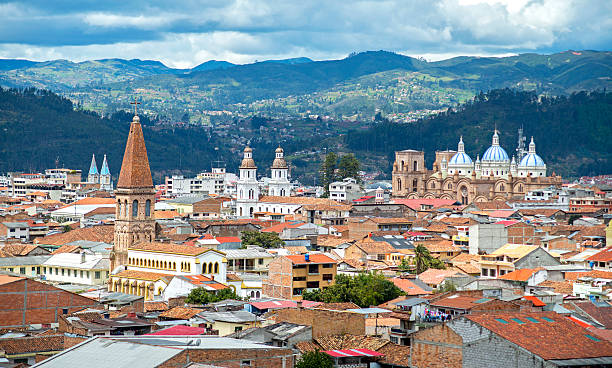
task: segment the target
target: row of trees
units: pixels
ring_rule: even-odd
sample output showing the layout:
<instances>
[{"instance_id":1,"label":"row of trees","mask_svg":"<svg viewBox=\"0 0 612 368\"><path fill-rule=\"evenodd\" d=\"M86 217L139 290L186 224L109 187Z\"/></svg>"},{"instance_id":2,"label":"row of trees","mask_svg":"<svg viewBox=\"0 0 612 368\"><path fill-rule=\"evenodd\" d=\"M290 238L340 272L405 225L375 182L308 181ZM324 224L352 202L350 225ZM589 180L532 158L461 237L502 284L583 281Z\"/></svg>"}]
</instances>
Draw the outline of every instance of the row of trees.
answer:
<instances>
[{"instance_id":1,"label":"row of trees","mask_svg":"<svg viewBox=\"0 0 612 368\"><path fill-rule=\"evenodd\" d=\"M352 153L346 154L339 157L335 152L329 152L326 156L320 168L320 182L324 189L324 196L329 197L329 184L335 181L339 181L349 177L356 179L358 183L361 183L361 179L359 174L360 168L360 163Z\"/></svg>"},{"instance_id":2,"label":"row of trees","mask_svg":"<svg viewBox=\"0 0 612 368\"><path fill-rule=\"evenodd\" d=\"M191 290L186 299L186 303L193 304L197 304L204 305L221 301L229 299L237 300L241 300L241 298L237 296L233 289L229 288L223 289L215 293L209 292L202 288L195 288Z\"/></svg>"}]
</instances>

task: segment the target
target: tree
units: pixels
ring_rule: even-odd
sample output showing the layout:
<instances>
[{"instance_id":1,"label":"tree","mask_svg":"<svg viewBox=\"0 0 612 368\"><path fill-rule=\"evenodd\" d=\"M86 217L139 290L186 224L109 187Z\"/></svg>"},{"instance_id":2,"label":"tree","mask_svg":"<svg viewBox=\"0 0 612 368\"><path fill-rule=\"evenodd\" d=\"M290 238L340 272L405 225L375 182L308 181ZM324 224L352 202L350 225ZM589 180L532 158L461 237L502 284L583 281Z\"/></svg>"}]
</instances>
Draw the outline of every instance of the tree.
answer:
<instances>
[{"instance_id":1,"label":"tree","mask_svg":"<svg viewBox=\"0 0 612 368\"><path fill-rule=\"evenodd\" d=\"M308 300L324 302L352 302L362 307L368 307L374 305L378 305L402 295L402 291L390 281L382 273L363 273L353 277L344 275L337 275L335 284L324 290L317 289L309 292L307 291L302 294L303 300Z\"/></svg>"},{"instance_id":2,"label":"tree","mask_svg":"<svg viewBox=\"0 0 612 368\"><path fill-rule=\"evenodd\" d=\"M425 271L430 268L440 269L444 269L445 267L443 262L436 258L432 257L429 251L425 246L421 245L417 245L415 249L415 255L416 273L419 274Z\"/></svg>"},{"instance_id":3,"label":"tree","mask_svg":"<svg viewBox=\"0 0 612 368\"><path fill-rule=\"evenodd\" d=\"M407 258L403 258L398 267L399 270L405 272L414 270L414 266Z\"/></svg>"},{"instance_id":4,"label":"tree","mask_svg":"<svg viewBox=\"0 0 612 368\"><path fill-rule=\"evenodd\" d=\"M329 152L326 156L324 162L322 163L320 172L321 174L321 184L324 189L324 197L329 197L329 184L337 180L336 172L337 166L338 156L333 152Z\"/></svg>"},{"instance_id":5,"label":"tree","mask_svg":"<svg viewBox=\"0 0 612 368\"><path fill-rule=\"evenodd\" d=\"M338 176L340 180L347 178L354 178L357 182L361 183L361 178L359 174L360 168L360 163L352 153L348 153L350 154L343 155L340 159L338 167Z\"/></svg>"},{"instance_id":6,"label":"tree","mask_svg":"<svg viewBox=\"0 0 612 368\"><path fill-rule=\"evenodd\" d=\"M193 304L201 304L203 305L229 299L240 300L241 298L236 295L233 289L229 288L223 289L215 293L209 292L202 288L195 288L191 290L186 299L186 303Z\"/></svg>"},{"instance_id":7,"label":"tree","mask_svg":"<svg viewBox=\"0 0 612 368\"><path fill-rule=\"evenodd\" d=\"M326 354L317 350L318 351L313 351L304 353L296 363L295 368L333 368L333 362L331 358Z\"/></svg>"},{"instance_id":8,"label":"tree","mask_svg":"<svg viewBox=\"0 0 612 368\"><path fill-rule=\"evenodd\" d=\"M248 245L257 245L263 248L278 248L284 245L284 241L280 239L279 234L272 232L267 232L265 233L257 231L244 231L241 235L241 240L244 249Z\"/></svg>"},{"instance_id":9,"label":"tree","mask_svg":"<svg viewBox=\"0 0 612 368\"><path fill-rule=\"evenodd\" d=\"M434 292L436 293L440 293L453 292L457 290L455 285L447 280L446 280L442 286Z\"/></svg>"}]
</instances>

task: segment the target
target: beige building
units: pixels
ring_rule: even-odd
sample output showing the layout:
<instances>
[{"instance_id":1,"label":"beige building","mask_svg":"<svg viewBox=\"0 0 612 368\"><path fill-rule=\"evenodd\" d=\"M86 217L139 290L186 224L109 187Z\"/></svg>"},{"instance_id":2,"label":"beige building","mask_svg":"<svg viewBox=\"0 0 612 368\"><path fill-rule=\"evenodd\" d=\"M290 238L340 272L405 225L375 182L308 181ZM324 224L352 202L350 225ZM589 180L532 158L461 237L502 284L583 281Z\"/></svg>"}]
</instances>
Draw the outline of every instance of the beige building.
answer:
<instances>
[{"instance_id":1,"label":"beige building","mask_svg":"<svg viewBox=\"0 0 612 368\"><path fill-rule=\"evenodd\" d=\"M311 291L317 289L325 289L335 283L337 271L337 264L335 260L323 254L306 254L304 255L296 255L282 256L277 258L271 262L269 267L268 278L263 280L262 291L264 296L287 299L301 300L303 291Z\"/></svg>"}]
</instances>

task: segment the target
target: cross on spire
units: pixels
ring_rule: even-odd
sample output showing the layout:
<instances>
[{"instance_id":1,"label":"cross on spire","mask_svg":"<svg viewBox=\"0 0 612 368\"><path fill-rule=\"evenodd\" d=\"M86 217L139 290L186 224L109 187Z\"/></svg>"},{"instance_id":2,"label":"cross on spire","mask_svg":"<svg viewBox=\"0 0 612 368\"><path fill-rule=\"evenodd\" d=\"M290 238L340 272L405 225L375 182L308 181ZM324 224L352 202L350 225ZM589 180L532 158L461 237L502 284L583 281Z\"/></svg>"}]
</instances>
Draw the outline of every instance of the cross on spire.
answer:
<instances>
[{"instance_id":1,"label":"cross on spire","mask_svg":"<svg viewBox=\"0 0 612 368\"><path fill-rule=\"evenodd\" d=\"M138 101L135 97L133 102L130 102L130 104L134 105L134 115L137 115L137 105L141 104L142 103Z\"/></svg>"}]
</instances>

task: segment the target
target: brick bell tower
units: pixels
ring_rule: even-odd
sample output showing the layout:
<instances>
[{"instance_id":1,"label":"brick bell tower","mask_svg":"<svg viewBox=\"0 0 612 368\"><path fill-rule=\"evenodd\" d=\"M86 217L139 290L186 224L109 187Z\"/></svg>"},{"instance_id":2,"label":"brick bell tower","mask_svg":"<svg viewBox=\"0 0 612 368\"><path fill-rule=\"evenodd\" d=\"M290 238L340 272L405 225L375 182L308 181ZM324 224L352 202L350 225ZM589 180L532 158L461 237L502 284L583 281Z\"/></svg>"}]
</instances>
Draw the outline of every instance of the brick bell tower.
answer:
<instances>
[{"instance_id":1,"label":"brick bell tower","mask_svg":"<svg viewBox=\"0 0 612 368\"><path fill-rule=\"evenodd\" d=\"M131 124L115 195L117 200L113 250L111 254L111 273L116 267L127 264L127 251L134 243L154 241L155 235L155 222L154 215L155 193L144 139L139 117L135 115Z\"/></svg>"}]
</instances>

